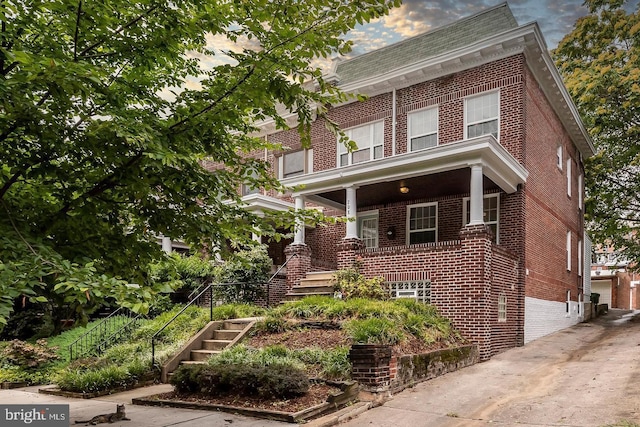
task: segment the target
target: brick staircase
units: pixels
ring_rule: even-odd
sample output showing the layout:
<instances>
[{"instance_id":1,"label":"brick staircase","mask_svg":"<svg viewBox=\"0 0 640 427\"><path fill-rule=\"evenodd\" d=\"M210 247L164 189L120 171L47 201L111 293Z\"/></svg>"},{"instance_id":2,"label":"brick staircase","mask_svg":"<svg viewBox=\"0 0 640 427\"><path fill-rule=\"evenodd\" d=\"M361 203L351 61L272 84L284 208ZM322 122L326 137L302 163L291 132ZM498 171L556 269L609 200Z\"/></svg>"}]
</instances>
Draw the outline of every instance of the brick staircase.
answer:
<instances>
[{"instance_id":1,"label":"brick staircase","mask_svg":"<svg viewBox=\"0 0 640 427\"><path fill-rule=\"evenodd\" d=\"M323 271L321 272L311 272L307 273L306 278L300 280L299 285L293 287L285 296L285 301L289 301L301 299L308 296L317 295L333 296L334 292L332 282L335 271Z\"/></svg>"},{"instance_id":2,"label":"brick staircase","mask_svg":"<svg viewBox=\"0 0 640 427\"><path fill-rule=\"evenodd\" d=\"M161 381L167 383L173 372L181 364L204 364L208 358L238 343L251 329L255 324L258 318L248 318L246 319L236 319L211 322L187 342L162 368L161 377Z\"/></svg>"}]
</instances>

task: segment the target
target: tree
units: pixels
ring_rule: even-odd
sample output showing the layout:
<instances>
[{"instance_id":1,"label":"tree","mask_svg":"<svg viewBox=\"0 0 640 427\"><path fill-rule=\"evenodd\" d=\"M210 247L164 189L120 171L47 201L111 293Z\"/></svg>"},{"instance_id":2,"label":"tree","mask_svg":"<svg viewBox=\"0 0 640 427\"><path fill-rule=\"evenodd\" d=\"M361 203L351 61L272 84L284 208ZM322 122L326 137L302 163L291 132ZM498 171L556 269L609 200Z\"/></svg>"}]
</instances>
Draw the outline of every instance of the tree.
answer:
<instances>
[{"instance_id":1,"label":"tree","mask_svg":"<svg viewBox=\"0 0 640 427\"><path fill-rule=\"evenodd\" d=\"M625 10L626 3L622 0L586 0L590 13L576 22L574 30L563 39L553 53L556 62L574 99L597 149L596 155L586 160L586 212L594 239L601 243L609 242L624 250L629 259L640 259L640 236L636 231L640 221L640 16L639 10L630 13Z\"/></svg>"},{"instance_id":2,"label":"tree","mask_svg":"<svg viewBox=\"0 0 640 427\"><path fill-rule=\"evenodd\" d=\"M276 147L250 135L256 122L272 117L281 129L287 126L279 113L296 113L303 141L308 141L309 126L316 113L321 119L325 105L346 99L343 93L323 81L321 71L311 64L315 58L348 52L351 44L342 37L351 27L387 13L400 0L317 0L310 2L275 0L108 0L0 0L0 326L4 323L17 296L52 303L83 315L89 301L98 302L109 296L142 312L154 293L148 286L145 266L162 255L154 240L159 235L183 239L198 248L218 246L227 239L237 240L255 230L272 235L279 226L292 224L292 215L257 217L240 208L237 190L242 183L277 189L278 183L268 172L268 165L246 154ZM217 173L209 173L201 164L206 159L221 166ZM144 287L134 293L125 283L134 281ZM219 47L228 43L235 47L227 51Z\"/></svg>"}]
</instances>

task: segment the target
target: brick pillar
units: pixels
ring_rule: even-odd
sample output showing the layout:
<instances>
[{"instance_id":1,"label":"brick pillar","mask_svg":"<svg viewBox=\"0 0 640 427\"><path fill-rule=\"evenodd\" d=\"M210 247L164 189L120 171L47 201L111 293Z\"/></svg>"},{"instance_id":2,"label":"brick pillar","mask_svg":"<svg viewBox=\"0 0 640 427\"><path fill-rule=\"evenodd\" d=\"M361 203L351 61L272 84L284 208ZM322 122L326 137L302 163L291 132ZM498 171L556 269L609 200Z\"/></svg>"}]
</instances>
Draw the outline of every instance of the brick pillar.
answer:
<instances>
[{"instance_id":1,"label":"brick pillar","mask_svg":"<svg viewBox=\"0 0 640 427\"><path fill-rule=\"evenodd\" d=\"M454 324L463 334L479 346L480 360L487 360L492 356L491 335L491 324L494 319L493 301L491 301L491 277L492 237L491 230L484 224L468 225L461 230L461 259L463 263L458 279L462 287L462 292L453 293L449 302L452 312L450 314Z\"/></svg>"},{"instance_id":2,"label":"brick pillar","mask_svg":"<svg viewBox=\"0 0 640 427\"><path fill-rule=\"evenodd\" d=\"M338 269L352 268L356 260L356 252L365 248L365 244L361 239L357 238L344 238L337 246L337 265Z\"/></svg>"},{"instance_id":3,"label":"brick pillar","mask_svg":"<svg viewBox=\"0 0 640 427\"><path fill-rule=\"evenodd\" d=\"M305 244L291 244L286 247L284 252L287 259L292 258L287 262L287 270L286 285L287 291L291 291L292 287L299 284L301 279L305 278L307 273L311 270L311 249ZM297 256L291 258L294 254Z\"/></svg>"},{"instance_id":4,"label":"brick pillar","mask_svg":"<svg viewBox=\"0 0 640 427\"><path fill-rule=\"evenodd\" d=\"M370 391L383 391L388 390L390 383L390 371L391 347L386 345L354 344L349 352L349 356L352 366L352 379L358 382L364 387Z\"/></svg>"}]
</instances>

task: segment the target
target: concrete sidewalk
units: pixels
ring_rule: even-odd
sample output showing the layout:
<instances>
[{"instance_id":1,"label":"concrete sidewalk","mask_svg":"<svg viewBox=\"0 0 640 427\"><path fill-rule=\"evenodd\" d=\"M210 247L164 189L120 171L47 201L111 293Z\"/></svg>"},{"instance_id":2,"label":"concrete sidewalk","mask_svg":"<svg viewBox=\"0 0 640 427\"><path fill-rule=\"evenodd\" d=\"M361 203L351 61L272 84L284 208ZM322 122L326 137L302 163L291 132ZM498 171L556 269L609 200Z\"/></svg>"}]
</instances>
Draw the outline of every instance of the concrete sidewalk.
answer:
<instances>
[{"instance_id":1,"label":"concrete sidewalk","mask_svg":"<svg viewBox=\"0 0 640 427\"><path fill-rule=\"evenodd\" d=\"M280 422L235 415L230 413L184 409L140 406L131 404L131 398L142 397L173 390L171 385L161 384L92 399L76 399L42 394L37 391L45 386L38 386L9 390L0 390L0 404L68 404L70 408L70 424L74 425L76 420L87 420L96 415L115 412L117 403L126 403L126 416L132 420L117 423L109 424L110 426L143 427L190 426L250 427L289 426L292 424Z\"/></svg>"}]
</instances>

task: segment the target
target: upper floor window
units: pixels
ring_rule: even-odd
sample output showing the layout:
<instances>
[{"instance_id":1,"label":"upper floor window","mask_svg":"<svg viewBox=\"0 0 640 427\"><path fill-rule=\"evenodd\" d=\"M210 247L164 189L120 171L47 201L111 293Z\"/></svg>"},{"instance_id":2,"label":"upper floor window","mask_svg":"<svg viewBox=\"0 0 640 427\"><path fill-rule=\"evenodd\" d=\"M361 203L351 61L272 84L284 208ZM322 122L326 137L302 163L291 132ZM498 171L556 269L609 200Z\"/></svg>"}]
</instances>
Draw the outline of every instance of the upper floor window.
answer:
<instances>
[{"instance_id":1,"label":"upper floor window","mask_svg":"<svg viewBox=\"0 0 640 427\"><path fill-rule=\"evenodd\" d=\"M429 243L437 241L437 203L425 203L427 204L412 205L408 206L407 215L407 240L409 244Z\"/></svg>"},{"instance_id":2,"label":"upper floor window","mask_svg":"<svg viewBox=\"0 0 640 427\"><path fill-rule=\"evenodd\" d=\"M498 140L499 120L499 105L500 101L499 92L495 91L477 96L471 97L465 99L465 134L466 138L472 138L490 134Z\"/></svg>"},{"instance_id":3,"label":"upper floor window","mask_svg":"<svg viewBox=\"0 0 640 427\"><path fill-rule=\"evenodd\" d=\"M497 243L499 242L498 235L499 237L499 194L490 194L484 195L483 204L483 221L492 231L493 235L493 241ZM468 224L470 221L470 198L467 197L463 199L463 226Z\"/></svg>"},{"instance_id":4,"label":"upper floor window","mask_svg":"<svg viewBox=\"0 0 640 427\"><path fill-rule=\"evenodd\" d=\"M368 212L358 213L358 233L367 248L374 248L378 247L378 234L379 236L378 227L378 211L372 211Z\"/></svg>"},{"instance_id":5,"label":"upper floor window","mask_svg":"<svg viewBox=\"0 0 640 427\"><path fill-rule=\"evenodd\" d=\"M369 161L375 159L383 158L384 130L384 122L380 121L357 127L346 130L345 133L350 139L356 143L357 147L355 151L349 152L347 148L338 140L338 166L347 166L353 164Z\"/></svg>"},{"instance_id":6,"label":"upper floor window","mask_svg":"<svg viewBox=\"0 0 640 427\"><path fill-rule=\"evenodd\" d=\"M556 151L556 157L557 165L558 169L562 170L563 168L563 149L562 145L558 145Z\"/></svg>"},{"instance_id":7,"label":"upper floor window","mask_svg":"<svg viewBox=\"0 0 640 427\"><path fill-rule=\"evenodd\" d=\"M242 186L242 196L245 196L253 194L259 194L260 192L260 188L253 185L255 185L256 184L247 183L243 183ZM258 179L258 175L255 171L251 173L250 178L253 179Z\"/></svg>"},{"instance_id":8,"label":"upper floor window","mask_svg":"<svg viewBox=\"0 0 640 427\"><path fill-rule=\"evenodd\" d=\"M567 259L566 260L567 264L566 269L567 271L571 271L572 266L571 253L571 239L572 241L571 235L571 231L567 231L566 240L566 255Z\"/></svg>"},{"instance_id":9,"label":"upper floor window","mask_svg":"<svg viewBox=\"0 0 640 427\"><path fill-rule=\"evenodd\" d=\"M438 142L438 108L431 108L429 109L421 110L408 114L408 130L409 150L414 151L437 146Z\"/></svg>"},{"instance_id":10,"label":"upper floor window","mask_svg":"<svg viewBox=\"0 0 640 427\"><path fill-rule=\"evenodd\" d=\"M278 160L278 169L279 171L278 176L280 179L292 177L312 172L312 149L302 150L289 152L282 155Z\"/></svg>"},{"instance_id":11,"label":"upper floor window","mask_svg":"<svg viewBox=\"0 0 640 427\"><path fill-rule=\"evenodd\" d=\"M571 158L568 158L566 162L566 166L567 184L567 194L570 198L572 195L572 162Z\"/></svg>"}]
</instances>

